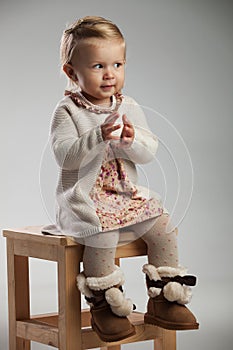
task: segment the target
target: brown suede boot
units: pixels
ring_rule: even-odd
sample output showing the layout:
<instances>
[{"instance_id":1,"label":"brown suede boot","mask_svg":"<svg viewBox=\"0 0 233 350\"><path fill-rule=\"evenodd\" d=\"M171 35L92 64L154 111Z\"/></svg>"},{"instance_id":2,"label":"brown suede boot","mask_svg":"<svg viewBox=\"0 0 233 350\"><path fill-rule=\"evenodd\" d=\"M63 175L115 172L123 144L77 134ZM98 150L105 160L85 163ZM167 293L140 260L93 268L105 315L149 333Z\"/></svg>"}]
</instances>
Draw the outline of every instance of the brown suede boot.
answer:
<instances>
[{"instance_id":1,"label":"brown suede boot","mask_svg":"<svg viewBox=\"0 0 233 350\"><path fill-rule=\"evenodd\" d=\"M148 294L150 297L147 307L147 312L144 317L145 323L153 324L160 327L173 330L183 330L198 329L199 325L196 320L194 315L191 312L184 304L190 302L192 296L190 286L194 286L196 283L196 277L188 275L185 276L186 271L178 266L178 268L166 267L168 266L156 268L152 265L147 264L143 266L143 270L146 274L147 285L148 289Z\"/></svg>"},{"instance_id":2,"label":"brown suede boot","mask_svg":"<svg viewBox=\"0 0 233 350\"><path fill-rule=\"evenodd\" d=\"M121 286L123 282L123 276L122 272L118 267L116 270L110 275L102 277L88 277L87 279L83 273L77 277L78 287L83 294L91 307L91 316L92 314L91 322L93 330L95 330L102 341L109 342L118 341L129 337L135 334L135 328L130 322L127 317L135 307L130 300L125 298L121 290Z\"/></svg>"}]
</instances>

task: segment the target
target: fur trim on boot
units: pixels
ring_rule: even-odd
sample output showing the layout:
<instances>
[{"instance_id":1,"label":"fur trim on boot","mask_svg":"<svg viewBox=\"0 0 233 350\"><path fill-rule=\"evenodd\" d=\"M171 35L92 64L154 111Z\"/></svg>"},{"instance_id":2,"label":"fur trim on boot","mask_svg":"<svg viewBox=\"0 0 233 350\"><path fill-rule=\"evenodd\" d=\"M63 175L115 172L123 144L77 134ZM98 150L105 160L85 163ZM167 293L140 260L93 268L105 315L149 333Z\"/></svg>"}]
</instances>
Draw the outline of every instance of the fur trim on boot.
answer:
<instances>
[{"instance_id":1,"label":"fur trim on boot","mask_svg":"<svg viewBox=\"0 0 233 350\"><path fill-rule=\"evenodd\" d=\"M167 283L157 283L158 288L154 282L154 286L150 286L148 289L148 295L153 298L159 295L163 288L164 297L168 300L172 302L176 301L178 303L183 305L189 303L192 297L192 292L190 287L186 285L182 285L185 284L185 274L187 273L187 269L181 266L176 268L167 266L158 267L158 268L150 264L145 264L143 267L143 271L149 278L149 280L158 281L163 281L167 280ZM184 278L179 280L179 276ZM191 281L191 276L187 276ZM170 279L170 281L166 279ZM177 283L176 278L178 281Z\"/></svg>"},{"instance_id":2,"label":"fur trim on boot","mask_svg":"<svg viewBox=\"0 0 233 350\"><path fill-rule=\"evenodd\" d=\"M115 265L115 270L110 274L106 276L100 277L87 277L86 280L86 285L92 290L98 291L107 289L117 285L123 285L125 281L124 279L124 275L122 271L119 267Z\"/></svg>"},{"instance_id":3,"label":"fur trim on boot","mask_svg":"<svg viewBox=\"0 0 233 350\"><path fill-rule=\"evenodd\" d=\"M126 299L120 288L124 281L124 277L122 272L119 267L116 266L116 268L110 275L102 277L85 277L84 273L79 274L77 278L77 285L82 294L84 294L86 299L91 307L91 314L92 316L91 321L92 327L103 341L108 342L117 341L131 336L135 334L134 326L131 324L126 316L130 314L133 310L133 304L130 299Z\"/></svg>"},{"instance_id":4,"label":"fur trim on boot","mask_svg":"<svg viewBox=\"0 0 233 350\"><path fill-rule=\"evenodd\" d=\"M121 269L117 266L115 266L115 270L109 275L101 277L87 277L85 284L85 290L89 292L90 291L93 295L93 291L105 291L105 298L108 303L112 309L113 313L121 317L123 316L127 316L133 311L134 307L133 303L130 299L126 299L123 292L119 288L119 286L122 286L124 282L124 275ZM84 295L88 296L87 294Z\"/></svg>"},{"instance_id":5,"label":"fur trim on boot","mask_svg":"<svg viewBox=\"0 0 233 350\"><path fill-rule=\"evenodd\" d=\"M114 287L109 289L105 292L105 296L106 300L110 306L113 313L121 317L123 316L127 316L133 311L134 307L133 303L130 299L126 299L122 291L121 291L117 288Z\"/></svg>"},{"instance_id":6,"label":"fur trim on boot","mask_svg":"<svg viewBox=\"0 0 233 350\"><path fill-rule=\"evenodd\" d=\"M187 271L184 267L179 267L175 268L166 266L156 268L155 266L146 263L143 267L143 271L146 275L146 279L148 290L148 294L150 298L147 305L147 312L144 317L145 323L153 324L167 329L178 330L197 329L199 326L194 316L188 308L184 304L190 302L192 296L190 286L194 286L196 283L196 277L188 275L185 275Z\"/></svg>"},{"instance_id":7,"label":"fur trim on boot","mask_svg":"<svg viewBox=\"0 0 233 350\"><path fill-rule=\"evenodd\" d=\"M81 293L85 296L89 298L93 297L94 296L92 292L88 286L87 286L86 282L86 278L83 272L79 274L76 279L77 283L77 286Z\"/></svg>"}]
</instances>

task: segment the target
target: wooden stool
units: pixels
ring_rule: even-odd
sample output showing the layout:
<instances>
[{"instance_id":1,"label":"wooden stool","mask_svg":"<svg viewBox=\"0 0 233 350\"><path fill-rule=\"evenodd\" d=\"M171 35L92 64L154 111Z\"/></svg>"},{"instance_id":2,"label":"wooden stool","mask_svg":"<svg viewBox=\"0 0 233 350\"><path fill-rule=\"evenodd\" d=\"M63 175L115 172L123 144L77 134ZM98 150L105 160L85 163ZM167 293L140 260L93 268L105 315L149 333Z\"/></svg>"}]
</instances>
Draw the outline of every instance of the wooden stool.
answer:
<instances>
[{"instance_id":1,"label":"wooden stool","mask_svg":"<svg viewBox=\"0 0 233 350\"><path fill-rule=\"evenodd\" d=\"M134 311L129 320L135 325L136 334L129 338L118 342L108 343L102 342L90 326L90 311L81 309L81 297L76 285L76 277L79 273L83 252L83 246L78 244L68 237L60 236L50 236L41 234L41 227L27 227L19 230L4 230L3 234L7 239L8 283L9 323L9 350L30 350L30 341L34 341L52 346L62 350L76 350L96 348L116 350L121 349L121 344L150 340L154 340L154 350L176 350L176 332L149 325L144 325L143 314ZM29 257L37 258L57 262L58 270L58 314L53 314L30 316L29 278ZM146 247L144 241L139 239L118 247L116 254L116 263L119 263L119 259L129 257L146 255Z\"/></svg>"}]
</instances>

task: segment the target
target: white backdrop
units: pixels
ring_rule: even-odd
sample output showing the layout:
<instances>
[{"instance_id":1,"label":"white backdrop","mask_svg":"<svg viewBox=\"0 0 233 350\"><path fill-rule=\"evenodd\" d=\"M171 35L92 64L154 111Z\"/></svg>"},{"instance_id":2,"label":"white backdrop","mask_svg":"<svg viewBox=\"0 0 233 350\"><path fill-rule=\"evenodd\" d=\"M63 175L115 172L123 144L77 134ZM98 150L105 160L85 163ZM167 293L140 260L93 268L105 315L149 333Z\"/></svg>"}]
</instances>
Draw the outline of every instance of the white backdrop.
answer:
<instances>
[{"instance_id":1,"label":"white backdrop","mask_svg":"<svg viewBox=\"0 0 233 350\"><path fill-rule=\"evenodd\" d=\"M117 23L125 35L127 43L127 77L124 93L132 96L142 105L157 111L170 121L183 138L189 152L193 166L194 184L191 203L179 227L179 247L181 263L189 267L189 272L198 275L198 286L194 288L194 295L191 307L200 321L200 331L178 332L178 349L232 350L232 314L233 304L231 294L233 284L232 233L232 172L233 50L233 2L225 0L148 0L143 2L132 0L104 1L57 0L26 1L1 0L0 6L1 63L0 67L1 85L1 137L0 228L48 224L52 214L50 204L55 184L54 163L49 164L48 148L41 164L41 158L47 143L50 121L53 109L63 94L66 79L59 74L59 42L64 26L77 18L92 14L106 17ZM55 264L33 260L30 268L33 313L53 311L58 303L54 295L56 288ZM141 267L144 257L122 263L127 281L126 286L127 294L143 311L146 303L146 292ZM8 350L7 327L7 296L5 240L0 237L0 350ZM187 161L179 163L182 191L190 191L191 182L187 170ZM147 170L147 177L156 189L156 165L151 165ZM153 349L150 341L136 345L124 345L124 349ZM172 183L173 174L163 162L167 183ZM154 133L159 126L152 114L150 118ZM43 350L45 346L33 343L32 350ZM47 214L41 199L41 189L46 201ZM163 160L163 146L157 158ZM181 198L180 206L187 199ZM160 191L159 175L157 175L158 185ZM176 157L182 157L182 151ZM39 183L40 173L42 188Z\"/></svg>"}]
</instances>

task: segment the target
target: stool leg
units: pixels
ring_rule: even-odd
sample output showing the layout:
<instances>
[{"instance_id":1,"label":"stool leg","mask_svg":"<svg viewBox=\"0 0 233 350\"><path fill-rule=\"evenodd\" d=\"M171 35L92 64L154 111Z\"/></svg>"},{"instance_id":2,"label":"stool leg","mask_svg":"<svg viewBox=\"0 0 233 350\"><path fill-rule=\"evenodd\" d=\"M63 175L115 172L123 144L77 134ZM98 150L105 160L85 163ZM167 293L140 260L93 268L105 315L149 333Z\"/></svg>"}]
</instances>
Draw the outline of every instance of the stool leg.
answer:
<instances>
[{"instance_id":1,"label":"stool leg","mask_svg":"<svg viewBox=\"0 0 233 350\"><path fill-rule=\"evenodd\" d=\"M176 331L169 330L165 329L163 329L162 339L155 339L154 342L154 350L176 350Z\"/></svg>"},{"instance_id":2,"label":"stool leg","mask_svg":"<svg viewBox=\"0 0 233 350\"><path fill-rule=\"evenodd\" d=\"M9 350L30 350L30 341L17 337L17 333L16 324L17 320L28 319L30 318L30 312L29 289L29 278L28 257L14 255L14 241L10 239L7 239L7 245L8 279L8 287L9 329Z\"/></svg>"},{"instance_id":3,"label":"stool leg","mask_svg":"<svg viewBox=\"0 0 233 350\"><path fill-rule=\"evenodd\" d=\"M99 349L104 350L121 350L121 345L113 345L115 346L102 347Z\"/></svg>"},{"instance_id":4,"label":"stool leg","mask_svg":"<svg viewBox=\"0 0 233 350\"><path fill-rule=\"evenodd\" d=\"M58 277L59 321L59 350L73 350L82 349L81 326L81 297L77 287L76 286L76 278L80 270L80 254L78 248L75 246L60 247L58 266Z\"/></svg>"}]
</instances>

